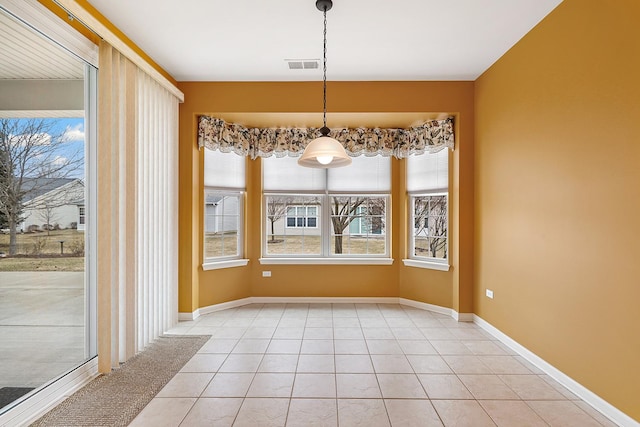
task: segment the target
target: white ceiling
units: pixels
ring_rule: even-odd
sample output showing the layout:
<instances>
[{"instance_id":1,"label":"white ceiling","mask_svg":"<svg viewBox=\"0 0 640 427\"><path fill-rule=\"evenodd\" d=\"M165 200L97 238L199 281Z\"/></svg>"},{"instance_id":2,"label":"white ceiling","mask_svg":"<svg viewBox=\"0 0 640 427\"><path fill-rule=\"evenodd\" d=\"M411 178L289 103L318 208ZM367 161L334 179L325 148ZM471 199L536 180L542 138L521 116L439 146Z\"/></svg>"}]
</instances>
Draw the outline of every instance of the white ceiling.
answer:
<instances>
[{"instance_id":1,"label":"white ceiling","mask_svg":"<svg viewBox=\"0 0 640 427\"><path fill-rule=\"evenodd\" d=\"M335 0L333 8L327 13L328 29L328 80L475 80L563 0ZM166 0L88 0L100 11L178 81L298 81L321 80L323 70L289 70L285 59L322 59L322 13L315 8L315 0L184 0L179 2Z\"/></svg>"}]
</instances>

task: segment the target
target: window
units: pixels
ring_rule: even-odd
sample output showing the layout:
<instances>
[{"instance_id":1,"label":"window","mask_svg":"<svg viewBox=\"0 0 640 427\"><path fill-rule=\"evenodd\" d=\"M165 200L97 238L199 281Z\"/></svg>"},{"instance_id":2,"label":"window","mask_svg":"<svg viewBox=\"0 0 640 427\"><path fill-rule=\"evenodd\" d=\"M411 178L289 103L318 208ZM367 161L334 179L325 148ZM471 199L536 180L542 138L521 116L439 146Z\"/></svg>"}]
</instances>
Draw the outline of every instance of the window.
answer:
<instances>
[{"instance_id":1,"label":"window","mask_svg":"<svg viewBox=\"0 0 640 427\"><path fill-rule=\"evenodd\" d=\"M205 187L204 198L204 269L241 265L246 265L246 262L239 264L225 264L224 261L237 260L241 258L243 254L242 242L243 212L243 205L245 185L245 168L246 158L232 153L225 153L204 149L205 153L204 180Z\"/></svg>"},{"instance_id":2,"label":"window","mask_svg":"<svg viewBox=\"0 0 640 427\"><path fill-rule=\"evenodd\" d=\"M316 228L317 226L318 212L318 206L288 206L287 208L286 227L291 228L299 227Z\"/></svg>"},{"instance_id":3,"label":"window","mask_svg":"<svg viewBox=\"0 0 640 427\"><path fill-rule=\"evenodd\" d=\"M234 257L239 256L239 248L238 241L240 222L240 214L241 198L239 193L224 193L216 191L205 191L205 259L215 258Z\"/></svg>"},{"instance_id":4,"label":"window","mask_svg":"<svg viewBox=\"0 0 640 427\"><path fill-rule=\"evenodd\" d=\"M436 153L410 156L407 160L407 187L409 199L409 223L414 226L410 229L410 237L409 258L418 261L448 265L448 150L444 149Z\"/></svg>"},{"instance_id":5,"label":"window","mask_svg":"<svg viewBox=\"0 0 640 427\"><path fill-rule=\"evenodd\" d=\"M387 209L391 184L390 172L391 164L390 158L381 156L373 157L355 157L351 166L335 169L312 169L300 167L295 158L263 158L263 175L265 226L263 253L265 258L347 258L387 258L389 254L388 234L386 228L388 220Z\"/></svg>"},{"instance_id":6,"label":"window","mask_svg":"<svg viewBox=\"0 0 640 427\"><path fill-rule=\"evenodd\" d=\"M85 208L84 206L80 206L79 209L79 223L80 225L84 225L85 223Z\"/></svg>"},{"instance_id":7,"label":"window","mask_svg":"<svg viewBox=\"0 0 640 427\"><path fill-rule=\"evenodd\" d=\"M447 259L447 224L448 220L447 211L447 194L439 194L437 195L424 195L412 197L413 207L412 211L414 224L413 235L413 251L412 256L418 258L426 258Z\"/></svg>"}]
</instances>

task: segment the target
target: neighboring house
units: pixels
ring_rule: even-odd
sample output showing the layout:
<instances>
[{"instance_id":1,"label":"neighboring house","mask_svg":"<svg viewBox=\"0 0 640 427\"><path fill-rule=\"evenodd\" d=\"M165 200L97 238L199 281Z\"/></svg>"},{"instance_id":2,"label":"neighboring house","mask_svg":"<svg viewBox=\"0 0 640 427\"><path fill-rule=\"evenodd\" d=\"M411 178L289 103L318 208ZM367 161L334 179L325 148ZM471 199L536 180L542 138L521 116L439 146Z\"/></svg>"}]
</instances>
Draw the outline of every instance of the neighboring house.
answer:
<instances>
[{"instance_id":1,"label":"neighboring house","mask_svg":"<svg viewBox=\"0 0 640 427\"><path fill-rule=\"evenodd\" d=\"M289 201L283 216L274 222L274 235L320 235L321 207L320 203L310 203L294 199ZM367 209L362 206L357 208L354 218L352 219L344 233L354 236L361 235L384 235L384 227L381 218L366 218ZM271 230L271 223L267 221L268 230Z\"/></svg>"},{"instance_id":2,"label":"neighboring house","mask_svg":"<svg viewBox=\"0 0 640 427\"><path fill-rule=\"evenodd\" d=\"M43 230L57 228L76 228L80 231L84 230L84 184L82 180L69 178L24 178L23 189L26 193L23 203L23 221L18 228L24 231L35 230Z\"/></svg>"},{"instance_id":3,"label":"neighboring house","mask_svg":"<svg viewBox=\"0 0 640 427\"><path fill-rule=\"evenodd\" d=\"M207 194L205 204L205 229L206 233L211 233L215 234L222 233L237 233L238 229L238 225L239 205L237 197L220 196L212 194Z\"/></svg>"}]
</instances>

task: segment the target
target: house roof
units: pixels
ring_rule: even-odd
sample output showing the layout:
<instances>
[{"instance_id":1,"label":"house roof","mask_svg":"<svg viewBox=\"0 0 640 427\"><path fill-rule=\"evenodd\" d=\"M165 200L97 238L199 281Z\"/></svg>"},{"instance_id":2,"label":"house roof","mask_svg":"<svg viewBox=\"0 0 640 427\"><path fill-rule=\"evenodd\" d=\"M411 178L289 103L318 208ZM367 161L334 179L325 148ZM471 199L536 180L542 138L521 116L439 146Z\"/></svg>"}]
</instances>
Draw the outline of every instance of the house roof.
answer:
<instances>
[{"instance_id":1,"label":"house roof","mask_svg":"<svg viewBox=\"0 0 640 427\"><path fill-rule=\"evenodd\" d=\"M77 178L33 178L25 177L23 180L22 189L25 194L23 203L27 202L75 181L83 182Z\"/></svg>"}]
</instances>

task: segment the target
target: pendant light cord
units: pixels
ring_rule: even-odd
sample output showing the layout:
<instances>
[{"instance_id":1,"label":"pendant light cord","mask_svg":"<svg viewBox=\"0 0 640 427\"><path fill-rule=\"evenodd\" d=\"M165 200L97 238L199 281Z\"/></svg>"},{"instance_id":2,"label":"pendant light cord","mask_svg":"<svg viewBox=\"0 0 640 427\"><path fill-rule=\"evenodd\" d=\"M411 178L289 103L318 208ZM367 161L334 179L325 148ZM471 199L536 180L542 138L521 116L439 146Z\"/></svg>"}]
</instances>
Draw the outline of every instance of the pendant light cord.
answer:
<instances>
[{"instance_id":1,"label":"pendant light cord","mask_svg":"<svg viewBox=\"0 0 640 427\"><path fill-rule=\"evenodd\" d=\"M327 9L325 5L323 13L324 15L323 49L323 127L326 128L327 126L326 114L327 108L327 84L326 80L327 66L327 21L326 17Z\"/></svg>"}]
</instances>

